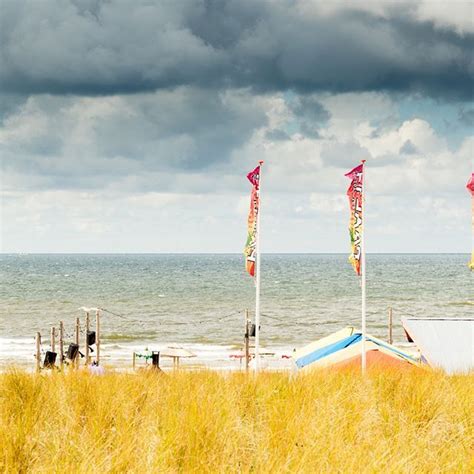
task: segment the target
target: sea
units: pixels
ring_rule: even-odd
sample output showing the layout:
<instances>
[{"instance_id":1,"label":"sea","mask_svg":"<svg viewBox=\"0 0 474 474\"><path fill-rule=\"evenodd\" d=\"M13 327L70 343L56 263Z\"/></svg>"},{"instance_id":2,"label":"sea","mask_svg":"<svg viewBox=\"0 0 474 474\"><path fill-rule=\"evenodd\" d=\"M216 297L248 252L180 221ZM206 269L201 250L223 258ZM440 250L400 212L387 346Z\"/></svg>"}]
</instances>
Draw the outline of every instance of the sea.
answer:
<instances>
[{"instance_id":1,"label":"sea","mask_svg":"<svg viewBox=\"0 0 474 474\"><path fill-rule=\"evenodd\" d=\"M40 331L42 355L49 349L51 327L59 328L59 320L64 322L66 348L74 339L75 320L79 316L81 323L81 343L84 339L85 308L101 308L101 361L105 366L131 368L133 352L144 355L156 350L165 353L168 347L184 348L195 356L181 361L182 366L241 369L246 311L253 320L255 305L255 287L253 279L245 272L243 256L239 254L0 254L0 368L16 365L28 368L34 368L35 334ZM267 364L287 361L293 350L349 325L360 327L361 313L361 293L360 282L344 254L263 254L261 265L261 343ZM474 316L474 272L468 271L468 254L367 254L367 329L370 334L384 339L388 337L388 311L392 308L394 341L400 345L406 342L401 322L402 316L455 317ZM91 329L95 328L95 311L91 311ZM162 364L170 366L171 359L162 358ZM146 358L137 358L138 364L145 364Z\"/></svg>"}]
</instances>

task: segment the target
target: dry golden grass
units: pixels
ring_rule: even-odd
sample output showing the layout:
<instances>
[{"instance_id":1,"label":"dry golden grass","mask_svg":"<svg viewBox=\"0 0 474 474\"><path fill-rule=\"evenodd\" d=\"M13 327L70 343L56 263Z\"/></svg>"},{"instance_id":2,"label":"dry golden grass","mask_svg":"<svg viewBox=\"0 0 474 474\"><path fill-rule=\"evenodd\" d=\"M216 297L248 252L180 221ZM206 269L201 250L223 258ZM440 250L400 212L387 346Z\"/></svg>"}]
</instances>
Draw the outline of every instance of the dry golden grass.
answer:
<instances>
[{"instance_id":1,"label":"dry golden grass","mask_svg":"<svg viewBox=\"0 0 474 474\"><path fill-rule=\"evenodd\" d=\"M291 378L288 374L264 373L257 378L243 374L221 374L209 372L185 372L163 375L153 373L92 375L84 372L35 376L18 370L0 374L0 471L5 472L95 472L99 473L204 472L417 472L474 472L474 375L447 377L439 373L412 371L401 373L392 371L374 372L364 379L353 373L314 373Z\"/></svg>"}]
</instances>

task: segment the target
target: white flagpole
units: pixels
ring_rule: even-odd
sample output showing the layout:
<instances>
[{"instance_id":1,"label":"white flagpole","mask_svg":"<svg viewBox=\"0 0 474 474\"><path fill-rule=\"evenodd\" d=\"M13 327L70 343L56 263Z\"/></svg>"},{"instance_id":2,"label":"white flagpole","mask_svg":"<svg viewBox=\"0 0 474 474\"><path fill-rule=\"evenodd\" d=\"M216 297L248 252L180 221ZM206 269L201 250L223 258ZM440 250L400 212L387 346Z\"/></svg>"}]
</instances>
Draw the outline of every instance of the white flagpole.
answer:
<instances>
[{"instance_id":1,"label":"white flagpole","mask_svg":"<svg viewBox=\"0 0 474 474\"><path fill-rule=\"evenodd\" d=\"M362 301L362 317L361 328L362 332L361 349L361 367L363 376L366 372L366 263L365 240L366 223L365 194L366 183L365 160L362 160L363 169L362 167L363 174L362 177L362 218L363 220L362 225L361 248L361 279Z\"/></svg>"},{"instance_id":2,"label":"white flagpole","mask_svg":"<svg viewBox=\"0 0 474 474\"><path fill-rule=\"evenodd\" d=\"M471 259L469 263L469 266L470 270L474 271L474 192L471 196ZM474 171L474 159L471 164L471 178Z\"/></svg>"},{"instance_id":3,"label":"white flagpole","mask_svg":"<svg viewBox=\"0 0 474 474\"><path fill-rule=\"evenodd\" d=\"M471 259L469 263L469 268L474 271L474 193L471 197Z\"/></svg>"},{"instance_id":4,"label":"white flagpole","mask_svg":"<svg viewBox=\"0 0 474 474\"><path fill-rule=\"evenodd\" d=\"M260 301L261 263L261 236L260 232L261 204L262 175L263 161L259 161L260 168L259 173L258 198L258 208L256 228L256 278L255 282L256 286L256 300L255 323L255 372L258 372L260 368Z\"/></svg>"}]
</instances>

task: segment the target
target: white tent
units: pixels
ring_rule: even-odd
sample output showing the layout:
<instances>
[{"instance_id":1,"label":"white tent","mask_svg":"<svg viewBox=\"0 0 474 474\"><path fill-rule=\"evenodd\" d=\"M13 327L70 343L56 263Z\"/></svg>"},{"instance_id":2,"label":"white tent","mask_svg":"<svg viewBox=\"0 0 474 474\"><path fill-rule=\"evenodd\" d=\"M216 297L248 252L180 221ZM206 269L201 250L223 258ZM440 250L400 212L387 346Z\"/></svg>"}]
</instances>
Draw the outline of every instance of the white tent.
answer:
<instances>
[{"instance_id":1,"label":"white tent","mask_svg":"<svg viewBox=\"0 0 474 474\"><path fill-rule=\"evenodd\" d=\"M457 373L465 373L470 371L474 371L474 318L424 318L402 317L402 324L408 337L416 344L422 355L432 367L441 368L450 374Z\"/></svg>"}]
</instances>

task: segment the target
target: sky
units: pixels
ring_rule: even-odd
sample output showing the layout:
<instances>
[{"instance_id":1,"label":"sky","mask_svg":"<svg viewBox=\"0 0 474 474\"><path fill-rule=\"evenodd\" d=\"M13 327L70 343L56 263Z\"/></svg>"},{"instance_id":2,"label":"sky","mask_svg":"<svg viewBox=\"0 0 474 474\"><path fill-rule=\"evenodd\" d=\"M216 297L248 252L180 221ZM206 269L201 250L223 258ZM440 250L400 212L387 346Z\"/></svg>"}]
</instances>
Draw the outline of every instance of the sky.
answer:
<instances>
[{"instance_id":1,"label":"sky","mask_svg":"<svg viewBox=\"0 0 474 474\"><path fill-rule=\"evenodd\" d=\"M1 252L242 252L245 241L250 188L246 175L262 159L261 247L263 252L348 252L347 172L366 158L366 244L367 252L470 252L471 203L465 187L473 165L474 6L470 2L391 1L379 2L321 2L306 0L251 1L235 0L208 1L0 0L0 74Z\"/></svg>"}]
</instances>

